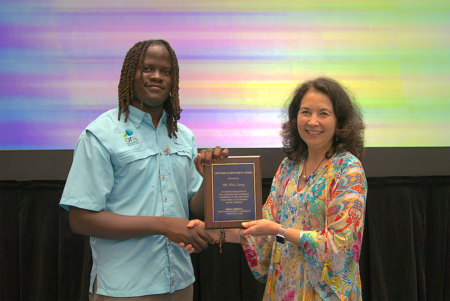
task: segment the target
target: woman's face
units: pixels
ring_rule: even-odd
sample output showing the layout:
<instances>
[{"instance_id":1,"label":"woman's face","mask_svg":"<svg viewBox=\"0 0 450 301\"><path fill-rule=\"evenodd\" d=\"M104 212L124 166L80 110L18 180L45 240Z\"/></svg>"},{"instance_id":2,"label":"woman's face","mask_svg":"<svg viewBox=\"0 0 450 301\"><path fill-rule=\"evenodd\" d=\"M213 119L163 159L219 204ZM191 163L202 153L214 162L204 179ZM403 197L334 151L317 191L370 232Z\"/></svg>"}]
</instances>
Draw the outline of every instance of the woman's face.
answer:
<instances>
[{"instance_id":1,"label":"woman's face","mask_svg":"<svg viewBox=\"0 0 450 301\"><path fill-rule=\"evenodd\" d=\"M327 150L331 147L335 135L335 131L337 123L337 119L334 113L333 106L329 97L315 90L308 90L305 94L301 101L297 119L297 125L300 136L308 146L309 150L323 151Z\"/></svg>"}]
</instances>

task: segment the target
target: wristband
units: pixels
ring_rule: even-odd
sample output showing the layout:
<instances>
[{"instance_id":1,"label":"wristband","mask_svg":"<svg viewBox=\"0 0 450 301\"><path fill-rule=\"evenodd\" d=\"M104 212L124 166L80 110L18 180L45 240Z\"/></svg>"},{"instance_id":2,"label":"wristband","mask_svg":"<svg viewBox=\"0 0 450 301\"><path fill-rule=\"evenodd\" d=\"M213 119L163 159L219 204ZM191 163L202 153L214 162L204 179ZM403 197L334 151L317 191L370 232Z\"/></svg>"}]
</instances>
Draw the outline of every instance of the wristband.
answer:
<instances>
[{"instance_id":1,"label":"wristband","mask_svg":"<svg viewBox=\"0 0 450 301\"><path fill-rule=\"evenodd\" d=\"M283 244L285 243L285 233L286 229L281 226L279 232L276 236L276 241Z\"/></svg>"}]
</instances>

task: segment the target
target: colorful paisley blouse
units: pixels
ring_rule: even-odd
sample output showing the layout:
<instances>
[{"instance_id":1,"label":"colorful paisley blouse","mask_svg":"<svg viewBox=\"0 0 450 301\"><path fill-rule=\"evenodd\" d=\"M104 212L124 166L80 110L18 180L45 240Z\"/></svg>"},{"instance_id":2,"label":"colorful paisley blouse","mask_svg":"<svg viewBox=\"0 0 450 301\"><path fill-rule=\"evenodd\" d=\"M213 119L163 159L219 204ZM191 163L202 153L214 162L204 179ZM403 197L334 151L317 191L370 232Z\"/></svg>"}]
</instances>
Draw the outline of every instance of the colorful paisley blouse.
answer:
<instances>
[{"instance_id":1,"label":"colorful paisley blouse","mask_svg":"<svg viewBox=\"0 0 450 301\"><path fill-rule=\"evenodd\" d=\"M286 157L281 164L274 178L270 194L263 208L263 218L280 223L285 228L295 228L301 230L300 238L301 247L287 241L283 244L276 242L273 236L262 236L258 237L246 236L241 240L248 263L256 279L266 284L264 300L286 301L291 300L362 300L359 267L359 258L363 231L367 185L363 168L359 160L349 152L344 152L331 157L324 167L311 176L303 190L300 190L300 177L304 164L305 156L298 162L289 161ZM278 264L274 262L276 247L281 252L281 259Z\"/></svg>"}]
</instances>

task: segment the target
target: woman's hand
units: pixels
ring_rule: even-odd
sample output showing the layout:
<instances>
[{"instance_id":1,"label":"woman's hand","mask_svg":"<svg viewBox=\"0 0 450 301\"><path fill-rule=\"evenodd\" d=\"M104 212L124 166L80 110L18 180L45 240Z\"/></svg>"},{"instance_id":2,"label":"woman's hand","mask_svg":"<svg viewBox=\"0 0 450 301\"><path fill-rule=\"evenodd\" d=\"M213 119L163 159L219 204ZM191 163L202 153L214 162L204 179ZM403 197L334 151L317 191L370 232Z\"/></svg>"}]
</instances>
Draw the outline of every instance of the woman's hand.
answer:
<instances>
[{"instance_id":1,"label":"woman's hand","mask_svg":"<svg viewBox=\"0 0 450 301\"><path fill-rule=\"evenodd\" d=\"M271 235L277 235L281 226L277 223L270 221L266 219L260 219L262 220L258 220L247 222L242 223L244 230L241 230L241 235L250 235L254 236Z\"/></svg>"}]
</instances>

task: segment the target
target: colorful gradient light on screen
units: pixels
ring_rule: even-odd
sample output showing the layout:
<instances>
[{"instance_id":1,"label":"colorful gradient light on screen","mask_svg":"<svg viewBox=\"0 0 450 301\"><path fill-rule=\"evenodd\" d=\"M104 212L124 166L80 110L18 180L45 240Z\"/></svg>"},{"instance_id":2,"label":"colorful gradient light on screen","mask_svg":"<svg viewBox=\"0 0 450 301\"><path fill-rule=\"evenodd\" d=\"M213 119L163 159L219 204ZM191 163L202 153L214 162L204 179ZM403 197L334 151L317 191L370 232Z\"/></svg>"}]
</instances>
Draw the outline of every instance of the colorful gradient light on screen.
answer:
<instances>
[{"instance_id":1,"label":"colorful gradient light on screen","mask_svg":"<svg viewBox=\"0 0 450 301\"><path fill-rule=\"evenodd\" d=\"M450 6L448 1L334 1L274 1L198 1L88 1L2 1L0 9L0 78L1 123L0 149L72 149L83 129L101 113L117 106L117 87L124 55L136 41L161 37L170 42L178 56L180 68L180 96L183 110L180 122L188 126L194 133L199 147L281 147L280 129L285 105L295 87L304 80L324 75L337 79L352 91L363 110L366 124L366 147L450 146Z\"/></svg>"}]
</instances>

